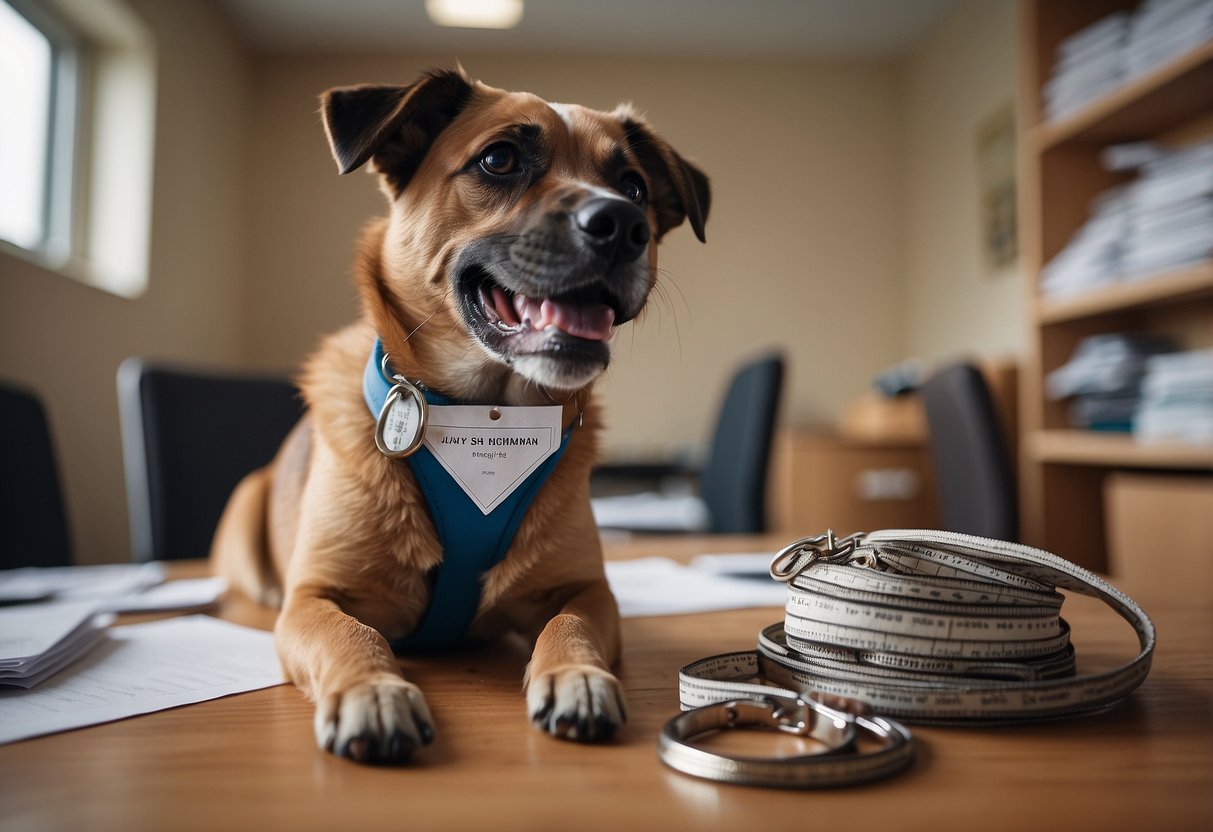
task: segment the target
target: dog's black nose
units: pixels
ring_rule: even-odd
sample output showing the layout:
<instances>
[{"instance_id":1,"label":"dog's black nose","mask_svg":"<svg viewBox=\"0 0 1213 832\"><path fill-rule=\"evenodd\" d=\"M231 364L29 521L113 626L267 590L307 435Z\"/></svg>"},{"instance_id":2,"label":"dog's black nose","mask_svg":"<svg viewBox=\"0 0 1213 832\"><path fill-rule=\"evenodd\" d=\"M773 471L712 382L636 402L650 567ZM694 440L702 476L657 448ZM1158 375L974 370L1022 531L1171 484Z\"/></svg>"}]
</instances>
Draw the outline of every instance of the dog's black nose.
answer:
<instances>
[{"instance_id":1,"label":"dog's black nose","mask_svg":"<svg viewBox=\"0 0 1213 832\"><path fill-rule=\"evenodd\" d=\"M642 209L632 202L617 198L601 197L588 200L575 212L576 224L593 250L610 262L628 263L639 257L644 250L650 236L647 218Z\"/></svg>"}]
</instances>

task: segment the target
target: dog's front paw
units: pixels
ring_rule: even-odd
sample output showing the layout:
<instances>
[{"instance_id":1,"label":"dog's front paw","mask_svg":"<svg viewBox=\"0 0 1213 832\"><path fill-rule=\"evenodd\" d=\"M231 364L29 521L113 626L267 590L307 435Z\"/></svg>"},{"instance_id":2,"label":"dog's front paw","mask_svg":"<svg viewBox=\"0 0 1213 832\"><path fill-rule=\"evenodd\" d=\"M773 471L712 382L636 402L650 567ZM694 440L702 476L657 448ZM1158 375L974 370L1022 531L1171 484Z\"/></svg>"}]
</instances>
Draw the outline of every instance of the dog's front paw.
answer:
<instances>
[{"instance_id":1,"label":"dog's front paw","mask_svg":"<svg viewBox=\"0 0 1213 832\"><path fill-rule=\"evenodd\" d=\"M420 746L429 744L433 739L432 719L421 689L397 676L383 674L338 692L329 692L320 698L315 717L316 738L320 747L335 754L366 763L390 764L407 762Z\"/></svg>"},{"instance_id":2,"label":"dog's front paw","mask_svg":"<svg viewBox=\"0 0 1213 832\"><path fill-rule=\"evenodd\" d=\"M558 668L531 678L527 691L527 705L532 724L556 737L581 741L609 740L626 719L626 708L621 685L613 675L599 668L585 665L576 665Z\"/></svg>"}]
</instances>

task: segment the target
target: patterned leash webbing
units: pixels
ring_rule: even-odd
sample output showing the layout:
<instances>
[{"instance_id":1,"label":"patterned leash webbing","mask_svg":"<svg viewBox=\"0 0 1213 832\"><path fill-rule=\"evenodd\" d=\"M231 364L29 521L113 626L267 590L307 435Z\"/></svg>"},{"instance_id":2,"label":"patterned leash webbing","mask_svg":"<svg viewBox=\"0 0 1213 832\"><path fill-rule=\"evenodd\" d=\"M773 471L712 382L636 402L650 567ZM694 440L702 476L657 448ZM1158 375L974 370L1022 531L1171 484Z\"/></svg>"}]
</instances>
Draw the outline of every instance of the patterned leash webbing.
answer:
<instances>
[{"instance_id":1,"label":"patterned leash webbing","mask_svg":"<svg viewBox=\"0 0 1213 832\"><path fill-rule=\"evenodd\" d=\"M1148 675L1155 643L1155 626L1132 599L1089 571L1040 549L968 535L928 530L887 530L835 540L832 533L785 547L772 564L772 576L789 583L785 619L762 630L756 650L713 656L690 664L680 672L680 697L684 710L738 698L776 694L794 697L805 691L863 700L878 714L919 723L1011 722L1061 717L1104 710L1125 698ZM1140 655L1121 668L1077 677L1068 626L1060 616L1063 599L1055 587L1102 599L1135 629L1140 643Z\"/></svg>"}]
</instances>

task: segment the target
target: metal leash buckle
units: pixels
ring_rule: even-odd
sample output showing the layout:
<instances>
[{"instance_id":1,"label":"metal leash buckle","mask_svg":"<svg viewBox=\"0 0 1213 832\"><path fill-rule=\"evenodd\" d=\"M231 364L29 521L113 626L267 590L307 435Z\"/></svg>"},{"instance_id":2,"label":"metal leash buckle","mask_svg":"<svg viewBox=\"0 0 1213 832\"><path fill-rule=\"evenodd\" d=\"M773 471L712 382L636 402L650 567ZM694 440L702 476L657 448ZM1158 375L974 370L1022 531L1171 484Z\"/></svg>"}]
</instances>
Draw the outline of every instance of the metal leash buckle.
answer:
<instances>
[{"instance_id":1,"label":"metal leash buckle","mask_svg":"<svg viewBox=\"0 0 1213 832\"><path fill-rule=\"evenodd\" d=\"M826 533L811 537L805 537L785 547L773 557L769 570L770 576L777 581L789 582L816 563L840 563L848 561L866 533L856 532L839 539L830 528Z\"/></svg>"},{"instance_id":2,"label":"metal leash buckle","mask_svg":"<svg viewBox=\"0 0 1213 832\"><path fill-rule=\"evenodd\" d=\"M659 738L658 755L665 764L684 774L734 784L788 788L813 788L849 785L888 776L907 767L913 761L913 744L909 732L899 724L877 717L868 717L862 704L854 701L854 712L830 707L805 694L793 697L771 694L752 699L735 699L685 711L667 722ZM723 754L691 744L694 739L711 732L744 727L766 728L806 737L820 744L821 750L788 757L746 757ZM859 735L879 746L876 750L860 750Z\"/></svg>"}]
</instances>

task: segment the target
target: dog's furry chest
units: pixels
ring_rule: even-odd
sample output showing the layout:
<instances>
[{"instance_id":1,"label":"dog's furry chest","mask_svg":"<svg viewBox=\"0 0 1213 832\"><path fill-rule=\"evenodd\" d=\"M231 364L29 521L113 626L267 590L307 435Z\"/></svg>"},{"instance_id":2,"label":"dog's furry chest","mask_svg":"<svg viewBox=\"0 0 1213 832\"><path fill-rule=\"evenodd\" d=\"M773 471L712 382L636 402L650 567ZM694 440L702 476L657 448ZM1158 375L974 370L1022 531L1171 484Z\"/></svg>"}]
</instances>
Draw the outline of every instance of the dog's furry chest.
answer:
<instances>
[{"instance_id":1,"label":"dog's furry chest","mask_svg":"<svg viewBox=\"0 0 1213 832\"><path fill-rule=\"evenodd\" d=\"M302 510L324 511L342 526L340 550L309 556L306 570L319 570L341 590L340 606L391 639L411 634L428 606L433 570L445 560L429 508L408 462L380 456L372 437L374 422L356 384L372 340L364 327L355 326L329 339L309 364L302 385L311 410L303 430L310 432L310 440L288 442L277 464L277 474L274 529L296 528ZM526 631L542 624L560 605L565 586L601 573L600 550L577 541L598 540L588 502L588 473L593 454L595 412L588 423L574 428L564 455L535 497L502 560L483 576L479 613L469 631L471 635L504 627ZM302 565L289 562L298 542L291 533L277 533L274 554L283 574ZM309 455L303 464L290 456Z\"/></svg>"}]
</instances>

